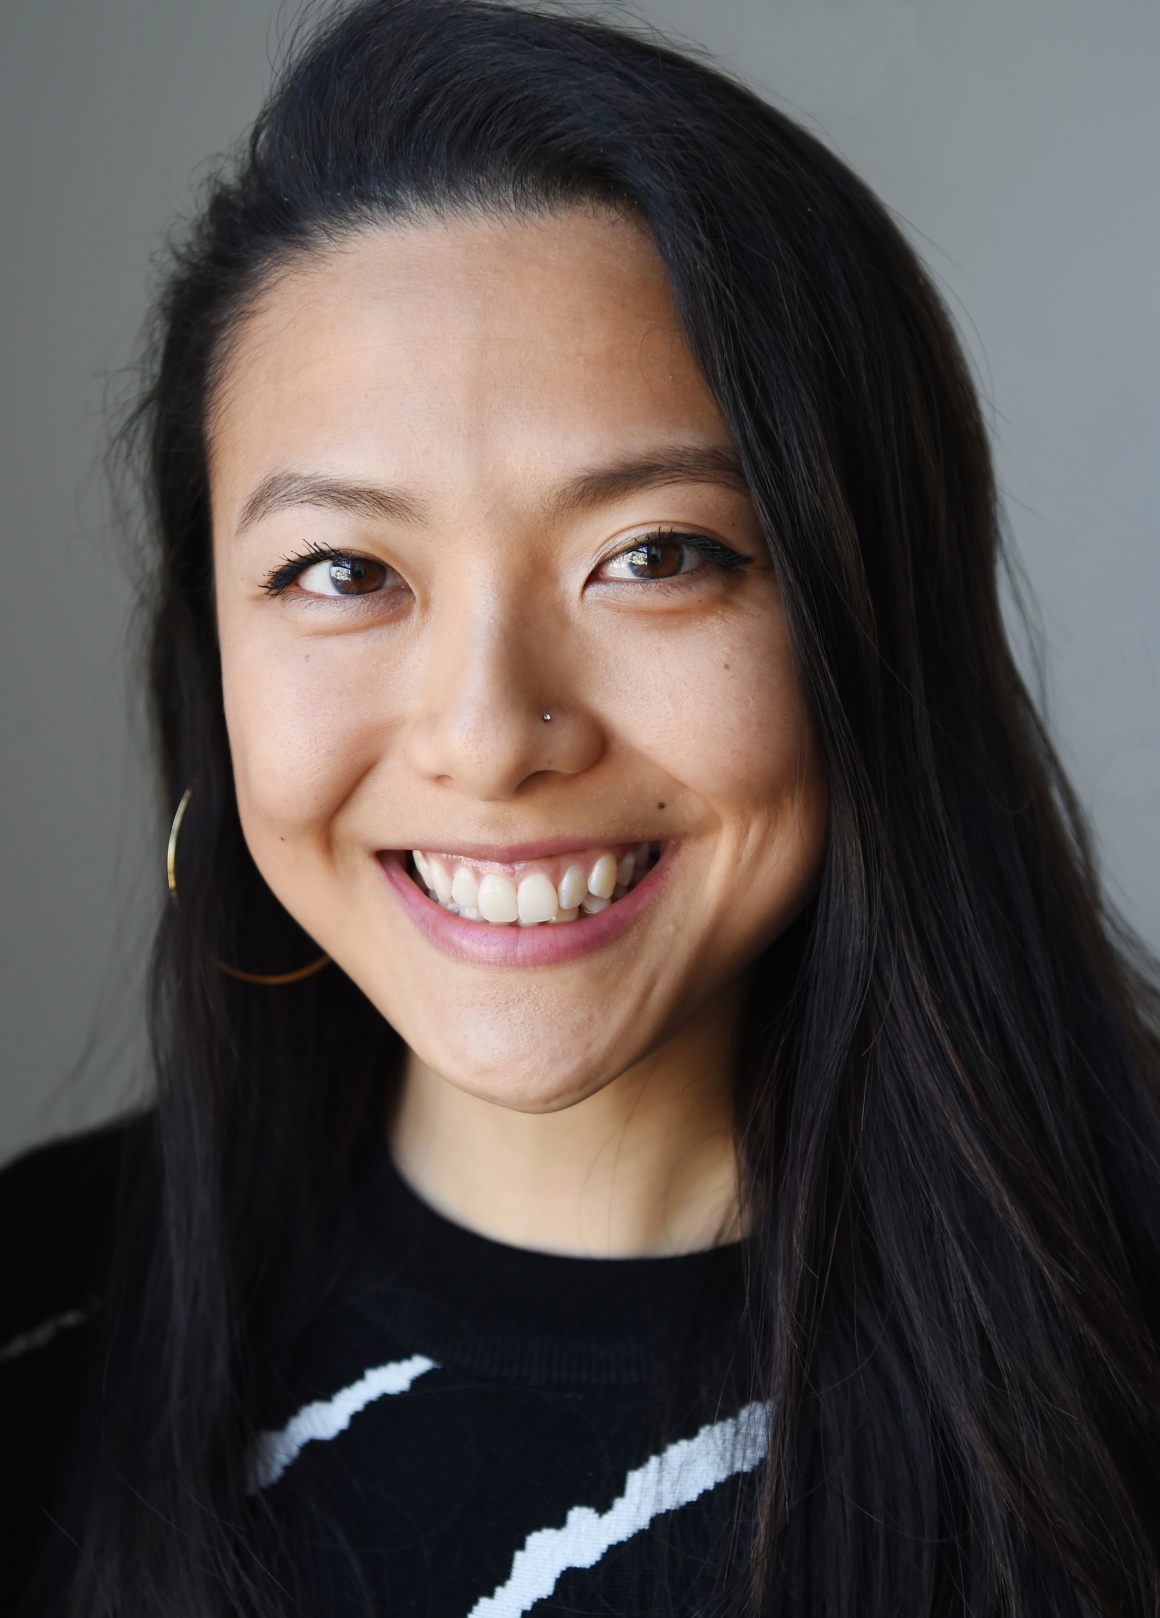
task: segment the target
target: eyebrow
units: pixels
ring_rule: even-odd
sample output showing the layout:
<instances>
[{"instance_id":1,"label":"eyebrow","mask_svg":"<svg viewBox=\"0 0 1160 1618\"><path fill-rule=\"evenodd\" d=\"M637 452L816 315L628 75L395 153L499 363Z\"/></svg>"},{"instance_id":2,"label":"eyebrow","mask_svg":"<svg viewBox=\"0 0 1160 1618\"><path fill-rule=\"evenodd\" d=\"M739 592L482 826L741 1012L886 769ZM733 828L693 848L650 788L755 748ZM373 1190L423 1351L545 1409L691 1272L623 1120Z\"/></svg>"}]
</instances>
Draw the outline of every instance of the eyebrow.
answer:
<instances>
[{"instance_id":1,"label":"eyebrow","mask_svg":"<svg viewBox=\"0 0 1160 1618\"><path fill-rule=\"evenodd\" d=\"M309 475L288 471L276 471L262 481L247 500L240 514L237 529L239 534L266 516L283 509L299 506L327 508L369 517L414 524L422 519L422 509L413 499L396 490L333 478Z\"/></svg>"},{"instance_id":2,"label":"eyebrow","mask_svg":"<svg viewBox=\"0 0 1160 1618\"><path fill-rule=\"evenodd\" d=\"M710 446L674 446L667 447L648 457L582 473L565 483L549 501L550 510L560 514L598 506L618 497L650 488L680 483L710 483L723 484L747 496L749 489L739 461L732 450Z\"/></svg>"},{"instance_id":3,"label":"eyebrow","mask_svg":"<svg viewBox=\"0 0 1160 1618\"><path fill-rule=\"evenodd\" d=\"M673 445L646 457L580 473L563 484L546 502L549 512L558 515L596 507L634 492L679 483L718 483L744 494L750 492L739 462L732 450L711 446ZM423 521L423 506L400 490L283 470L274 472L260 483L244 504L238 523L239 534L272 512L303 505L337 510L411 525Z\"/></svg>"}]
</instances>

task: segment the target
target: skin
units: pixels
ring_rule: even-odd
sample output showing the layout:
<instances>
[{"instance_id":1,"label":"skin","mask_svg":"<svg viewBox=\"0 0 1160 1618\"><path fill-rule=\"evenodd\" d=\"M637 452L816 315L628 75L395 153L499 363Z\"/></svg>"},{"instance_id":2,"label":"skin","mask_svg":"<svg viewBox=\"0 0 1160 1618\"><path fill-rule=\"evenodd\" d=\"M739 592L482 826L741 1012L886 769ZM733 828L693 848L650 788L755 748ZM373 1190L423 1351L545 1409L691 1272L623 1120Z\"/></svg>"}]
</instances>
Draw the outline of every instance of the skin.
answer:
<instances>
[{"instance_id":1,"label":"skin","mask_svg":"<svg viewBox=\"0 0 1160 1618\"><path fill-rule=\"evenodd\" d=\"M722 418L683 341L659 256L635 222L578 209L519 220L452 219L371 230L292 266L267 288L234 337L209 424L215 572L226 712L242 826L256 863L275 894L400 1032L411 1053L387 1124L396 1164L425 1200L465 1225L517 1245L562 1252L619 1255L690 1250L735 1236L741 1228L732 1126L732 1059L747 967L808 899L824 854L828 800L812 726L796 680L774 572ZM382 849L504 847L562 837L569 848L658 839L668 847L665 877L624 936L576 959L530 967L458 960L422 933L383 874ZM749 559L729 570L666 540L690 569L667 579L619 579L609 560L658 530L703 534ZM325 565L273 596L263 585L308 544L378 562L386 588L351 598L316 593ZM254 495L283 472L389 492L357 503L293 487L256 512ZM648 478L604 475L658 460L679 464Z\"/></svg>"}]
</instances>

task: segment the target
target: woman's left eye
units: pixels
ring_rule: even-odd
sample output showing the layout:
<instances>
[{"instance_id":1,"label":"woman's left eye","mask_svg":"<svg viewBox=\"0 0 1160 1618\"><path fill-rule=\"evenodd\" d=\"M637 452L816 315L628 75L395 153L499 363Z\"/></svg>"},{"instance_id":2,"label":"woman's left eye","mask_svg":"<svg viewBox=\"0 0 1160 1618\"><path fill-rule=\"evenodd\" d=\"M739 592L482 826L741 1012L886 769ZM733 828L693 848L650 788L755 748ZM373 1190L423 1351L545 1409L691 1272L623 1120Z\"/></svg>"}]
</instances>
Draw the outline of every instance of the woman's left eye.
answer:
<instances>
[{"instance_id":1,"label":"woman's left eye","mask_svg":"<svg viewBox=\"0 0 1160 1618\"><path fill-rule=\"evenodd\" d=\"M597 577L603 581L664 581L715 565L729 570L747 565L749 558L718 541L702 536L659 535L643 539L606 561L599 569Z\"/></svg>"}]
</instances>

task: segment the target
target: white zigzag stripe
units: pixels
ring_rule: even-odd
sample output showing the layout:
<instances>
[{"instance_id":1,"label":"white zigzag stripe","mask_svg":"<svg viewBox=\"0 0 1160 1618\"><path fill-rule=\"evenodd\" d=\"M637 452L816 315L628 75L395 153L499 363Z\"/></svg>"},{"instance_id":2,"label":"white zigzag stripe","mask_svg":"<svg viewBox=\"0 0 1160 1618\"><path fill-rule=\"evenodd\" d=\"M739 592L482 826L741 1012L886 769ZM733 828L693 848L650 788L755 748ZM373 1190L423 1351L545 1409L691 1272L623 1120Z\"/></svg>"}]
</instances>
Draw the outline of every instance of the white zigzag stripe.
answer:
<instances>
[{"instance_id":1,"label":"white zigzag stripe","mask_svg":"<svg viewBox=\"0 0 1160 1618\"><path fill-rule=\"evenodd\" d=\"M253 1490L266 1488L278 1480L308 1442L330 1440L346 1429L352 1418L372 1402L382 1397L407 1392L418 1377L438 1366L424 1355L415 1355L405 1360L390 1362L367 1371L359 1380L329 1398L305 1405L282 1430L260 1434L253 1458Z\"/></svg>"},{"instance_id":2,"label":"white zigzag stripe","mask_svg":"<svg viewBox=\"0 0 1160 1618\"><path fill-rule=\"evenodd\" d=\"M654 1517L686 1505L735 1474L755 1470L766 1452L766 1407L759 1401L746 1406L735 1416L704 1427L691 1439L677 1441L626 1476L624 1492L603 1514L583 1505L571 1508L562 1527L534 1531L515 1555L507 1581L474 1605L468 1618L520 1618L534 1603L551 1595L565 1569L593 1567L611 1547L645 1529Z\"/></svg>"},{"instance_id":3,"label":"white zigzag stripe","mask_svg":"<svg viewBox=\"0 0 1160 1618\"><path fill-rule=\"evenodd\" d=\"M0 1348L0 1364L47 1345L62 1331L86 1323L88 1316L84 1311L72 1308L15 1337Z\"/></svg>"}]
</instances>

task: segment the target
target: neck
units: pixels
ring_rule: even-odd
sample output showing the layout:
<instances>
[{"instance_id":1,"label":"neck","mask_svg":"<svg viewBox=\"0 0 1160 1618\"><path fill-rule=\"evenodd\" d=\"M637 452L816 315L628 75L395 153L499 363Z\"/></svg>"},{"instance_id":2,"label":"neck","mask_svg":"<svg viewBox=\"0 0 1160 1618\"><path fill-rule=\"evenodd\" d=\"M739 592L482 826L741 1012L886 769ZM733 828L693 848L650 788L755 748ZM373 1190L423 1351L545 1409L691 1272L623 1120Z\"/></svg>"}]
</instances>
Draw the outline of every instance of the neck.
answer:
<instances>
[{"instance_id":1,"label":"neck","mask_svg":"<svg viewBox=\"0 0 1160 1618\"><path fill-rule=\"evenodd\" d=\"M709 1004L678 1036L585 1100L553 1113L524 1113L500 1106L454 1086L410 1052L388 1133L398 1171L423 1200L456 1223L510 1245L570 1255L626 1257L689 1252L737 1239L741 1233L733 1112L732 1057L739 1011L740 989L732 987Z\"/></svg>"}]
</instances>

